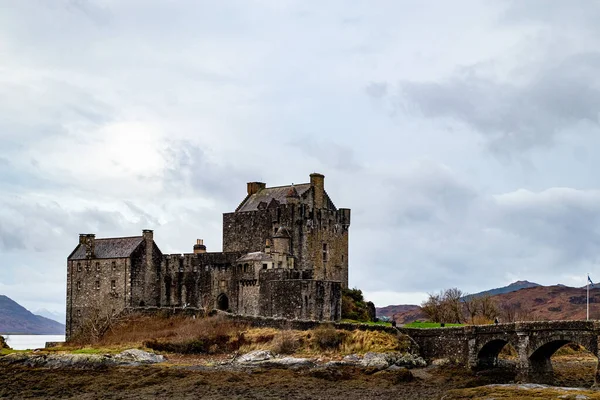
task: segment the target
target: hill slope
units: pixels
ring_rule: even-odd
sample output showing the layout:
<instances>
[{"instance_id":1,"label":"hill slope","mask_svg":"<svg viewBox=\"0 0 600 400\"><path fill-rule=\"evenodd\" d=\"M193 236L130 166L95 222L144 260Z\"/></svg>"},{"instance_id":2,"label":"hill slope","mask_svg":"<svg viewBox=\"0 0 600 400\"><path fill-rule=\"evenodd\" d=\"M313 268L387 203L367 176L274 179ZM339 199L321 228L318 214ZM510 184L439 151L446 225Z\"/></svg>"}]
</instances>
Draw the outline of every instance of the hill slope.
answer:
<instances>
[{"instance_id":1,"label":"hill slope","mask_svg":"<svg viewBox=\"0 0 600 400\"><path fill-rule=\"evenodd\" d=\"M493 296L508 293L514 292L523 289L524 289L542 286L538 284L531 282L525 280L523 281L517 281L512 283L507 286L499 288L492 289L467 296L465 297L472 297Z\"/></svg>"},{"instance_id":2,"label":"hill slope","mask_svg":"<svg viewBox=\"0 0 600 400\"><path fill-rule=\"evenodd\" d=\"M586 288L567 287L563 285L547 286L542 286L526 281L520 281L506 287L479 293L473 296L489 295L496 305L498 309L500 319L509 322L509 320L581 320L586 318ZM426 319L419 306L413 305L400 305L377 308L377 316L387 315L394 318L400 324L408 323L421 319ZM592 288L590 292L590 319L600 319L600 288ZM510 287L514 288L520 286L530 286L516 290L506 291Z\"/></svg>"},{"instance_id":3,"label":"hill slope","mask_svg":"<svg viewBox=\"0 0 600 400\"><path fill-rule=\"evenodd\" d=\"M66 327L62 324L44 317L35 315L6 296L0 294L0 333L25 334L64 334Z\"/></svg>"}]
</instances>

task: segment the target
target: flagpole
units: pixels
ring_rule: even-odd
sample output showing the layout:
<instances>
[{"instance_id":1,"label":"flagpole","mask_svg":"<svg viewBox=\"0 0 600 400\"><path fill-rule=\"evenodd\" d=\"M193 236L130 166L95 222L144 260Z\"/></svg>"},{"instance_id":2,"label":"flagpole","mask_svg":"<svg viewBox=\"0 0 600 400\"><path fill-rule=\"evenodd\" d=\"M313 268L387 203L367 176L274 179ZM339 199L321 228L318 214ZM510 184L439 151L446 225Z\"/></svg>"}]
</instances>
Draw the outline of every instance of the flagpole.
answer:
<instances>
[{"instance_id":1,"label":"flagpole","mask_svg":"<svg viewBox=\"0 0 600 400\"><path fill-rule=\"evenodd\" d=\"M589 277L589 273L587 278L588 278L586 282L587 294L587 300L586 307L587 311L586 316L586 320L590 321L589 320L589 282L590 278Z\"/></svg>"}]
</instances>

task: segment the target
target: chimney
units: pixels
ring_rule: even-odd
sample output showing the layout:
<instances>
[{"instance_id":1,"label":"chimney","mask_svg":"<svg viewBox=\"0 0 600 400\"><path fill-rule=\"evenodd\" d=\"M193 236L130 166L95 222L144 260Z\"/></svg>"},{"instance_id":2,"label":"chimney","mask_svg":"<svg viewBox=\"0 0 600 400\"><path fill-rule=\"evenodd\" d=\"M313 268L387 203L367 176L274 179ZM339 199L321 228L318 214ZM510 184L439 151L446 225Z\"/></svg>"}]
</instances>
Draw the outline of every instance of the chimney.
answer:
<instances>
[{"instance_id":1,"label":"chimney","mask_svg":"<svg viewBox=\"0 0 600 400\"><path fill-rule=\"evenodd\" d=\"M324 191L324 175L318 173L314 173L310 175L310 182L313 189L314 197L313 203L315 209L322 209L324 206L324 196L325 198Z\"/></svg>"},{"instance_id":2,"label":"chimney","mask_svg":"<svg viewBox=\"0 0 600 400\"><path fill-rule=\"evenodd\" d=\"M95 234L80 234L79 237L79 244L85 246L85 250L86 258L91 258L94 256L95 250Z\"/></svg>"},{"instance_id":3,"label":"chimney","mask_svg":"<svg viewBox=\"0 0 600 400\"><path fill-rule=\"evenodd\" d=\"M247 189L248 195L253 195L266 188L266 184L262 182L248 182L247 185Z\"/></svg>"},{"instance_id":4,"label":"chimney","mask_svg":"<svg viewBox=\"0 0 600 400\"><path fill-rule=\"evenodd\" d=\"M206 253L206 247L203 242L203 239L197 239L197 243L193 246L193 250L194 254L197 254Z\"/></svg>"},{"instance_id":5,"label":"chimney","mask_svg":"<svg viewBox=\"0 0 600 400\"><path fill-rule=\"evenodd\" d=\"M153 241L153 230L151 230L145 229L144 231L143 229L142 235L144 239L144 240L149 241Z\"/></svg>"}]
</instances>

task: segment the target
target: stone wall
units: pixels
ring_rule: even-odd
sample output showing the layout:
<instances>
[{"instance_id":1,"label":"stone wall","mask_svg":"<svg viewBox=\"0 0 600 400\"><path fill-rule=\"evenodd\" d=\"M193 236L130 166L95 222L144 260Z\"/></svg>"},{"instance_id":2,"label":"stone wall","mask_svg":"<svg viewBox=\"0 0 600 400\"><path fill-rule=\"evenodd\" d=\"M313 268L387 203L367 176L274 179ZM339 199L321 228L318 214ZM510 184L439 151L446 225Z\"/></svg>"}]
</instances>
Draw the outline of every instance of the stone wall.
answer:
<instances>
[{"instance_id":1,"label":"stone wall","mask_svg":"<svg viewBox=\"0 0 600 400\"><path fill-rule=\"evenodd\" d=\"M291 235L290 242L291 254L297 258L296 265L298 269L315 269L315 279L340 281L346 289L348 285L348 229L350 222L350 209L312 209L308 199L306 203L281 205L275 208L246 212L226 213L223 217L223 251L255 252L264 250L267 239L271 240L274 234L280 226L287 227Z\"/></svg>"},{"instance_id":2,"label":"stone wall","mask_svg":"<svg viewBox=\"0 0 600 400\"><path fill-rule=\"evenodd\" d=\"M118 313L129 305L130 296L129 287L129 273L131 261L129 258L118 258L114 259L103 259L71 260L67 262L67 300L66 333L67 340L78 330L85 319L90 317L95 313Z\"/></svg>"}]
</instances>

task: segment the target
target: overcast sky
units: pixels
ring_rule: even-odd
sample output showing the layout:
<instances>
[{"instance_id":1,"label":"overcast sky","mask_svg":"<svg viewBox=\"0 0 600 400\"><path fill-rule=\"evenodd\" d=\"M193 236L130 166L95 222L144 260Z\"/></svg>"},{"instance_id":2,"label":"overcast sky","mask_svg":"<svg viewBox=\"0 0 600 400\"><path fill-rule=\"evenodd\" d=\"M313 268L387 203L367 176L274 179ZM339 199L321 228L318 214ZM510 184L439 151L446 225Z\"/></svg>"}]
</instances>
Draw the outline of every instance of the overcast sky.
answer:
<instances>
[{"instance_id":1,"label":"overcast sky","mask_svg":"<svg viewBox=\"0 0 600 400\"><path fill-rule=\"evenodd\" d=\"M337 206L351 208L350 285L361 288L377 306L421 302L428 293L455 286L472 293L524 279L544 284L584 285L586 272L600 281L600 126L600 3L595 1L341 1L269 0L247 1L57 0L0 0L0 291L28 308L64 312L67 256L77 244L79 233L96 233L98 237L139 235L143 228L155 229L155 239L163 252L190 252L196 238L204 238L209 251L221 251L221 213L232 211L246 195L246 181L264 181L270 186L306 182L311 172L324 173L326 189Z\"/></svg>"}]
</instances>

